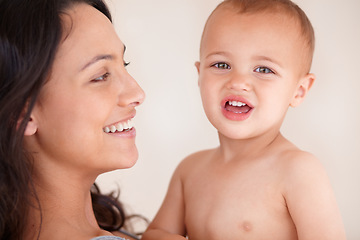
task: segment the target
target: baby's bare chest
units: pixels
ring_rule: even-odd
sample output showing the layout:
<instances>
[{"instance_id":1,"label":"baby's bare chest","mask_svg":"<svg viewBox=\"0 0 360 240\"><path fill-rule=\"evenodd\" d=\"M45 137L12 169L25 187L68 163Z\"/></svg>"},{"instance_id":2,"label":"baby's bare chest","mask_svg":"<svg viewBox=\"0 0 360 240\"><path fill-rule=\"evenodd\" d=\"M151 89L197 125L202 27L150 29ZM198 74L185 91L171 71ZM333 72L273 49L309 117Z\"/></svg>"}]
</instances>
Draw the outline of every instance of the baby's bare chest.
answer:
<instances>
[{"instance_id":1,"label":"baby's bare chest","mask_svg":"<svg viewBox=\"0 0 360 240\"><path fill-rule=\"evenodd\" d=\"M201 239L267 239L288 240L297 239L296 234L296 230L286 207L286 202L283 197L280 180L274 174L250 169L247 171L238 171L218 172L208 168L208 171L200 172L196 175L190 175L184 184L184 192L186 207L186 223L187 229L190 239L194 240Z\"/></svg>"}]
</instances>

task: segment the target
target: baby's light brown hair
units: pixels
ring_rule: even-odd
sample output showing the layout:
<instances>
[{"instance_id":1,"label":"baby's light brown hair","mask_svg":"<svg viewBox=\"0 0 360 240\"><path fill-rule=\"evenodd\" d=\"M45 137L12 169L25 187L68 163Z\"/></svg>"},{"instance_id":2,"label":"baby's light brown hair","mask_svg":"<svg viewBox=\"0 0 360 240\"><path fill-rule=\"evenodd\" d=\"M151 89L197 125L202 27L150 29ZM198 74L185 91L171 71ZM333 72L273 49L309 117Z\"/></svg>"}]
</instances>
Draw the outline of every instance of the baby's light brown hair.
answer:
<instances>
[{"instance_id":1,"label":"baby's light brown hair","mask_svg":"<svg viewBox=\"0 0 360 240\"><path fill-rule=\"evenodd\" d=\"M304 57L304 67L307 74L310 70L311 66L314 52L315 44L315 36L313 27L310 21L304 11L296 4L290 0L225 0L218 5L210 16L209 19L211 18L212 14L220 8L228 8L241 14L267 13L284 14L291 19L292 19L299 25L300 29L300 37L302 37L304 41Z\"/></svg>"}]
</instances>

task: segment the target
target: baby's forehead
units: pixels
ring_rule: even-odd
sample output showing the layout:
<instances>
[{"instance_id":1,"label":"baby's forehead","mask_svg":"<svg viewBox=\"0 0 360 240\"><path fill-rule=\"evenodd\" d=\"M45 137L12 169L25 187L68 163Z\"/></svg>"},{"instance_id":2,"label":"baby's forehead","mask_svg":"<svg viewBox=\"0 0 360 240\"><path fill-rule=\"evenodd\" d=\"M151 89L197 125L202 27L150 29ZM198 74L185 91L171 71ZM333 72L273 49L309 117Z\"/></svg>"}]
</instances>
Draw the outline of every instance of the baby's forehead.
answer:
<instances>
[{"instance_id":1,"label":"baby's forehead","mask_svg":"<svg viewBox=\"0 0 360 240\"><path fill-rule=\"evenodd\" d=\"M270 19L278 19L284 22L289 26L296 28L303 37L309 39L308 41L311 46L313 45L313 30L310 22L305 14L297 5L284 3L288 1L269 0L249 1L235 1L229 0L225 1L218 5L209 17L208 21L212 18L221 14L224 19L233 14L241 16L266 16ZM243 2L247 2L246 4Z\"/></svg>"},{"instance_id":2,"label":"baby's forehead","mask_svg":"<svg viewBox=\"0 0 360 240\"><path fill-rule=\"evenodd\" d=\"M253 14L257 13L261 14L262 13L270 13L277 14L281 15L282 14L294 17L298 17L300 8L299 8L294 4L289 4L290 1L282 0L284 1L274 0L262 0L236 1L226 0L220 4L215 8L213 12L221 10L228 10L242 14L253 13Z\"/></svg>"},{"instance_id":3,"label":"baby's forehead","mask_svg":"<svg viewBox=\"0 0 360 240\"><path fill-rule=\"evenodd\" d=\"M292 61L297 60L299 68L303 68L303 66L308 65L311 56L304 37L301 33L301 27L297 20L285 13L275 13L270 11L256 12L248 12L244 13L225 7L219 9L211 15L206 25L201 43L200 54L203 57L214 51L224 51L231 52L234 57L236 53L245 56L243 53L253 51L249 49L256 49L256 54L260 54L259 51L265 56L269 54L281 59L288 59ZM282 58L282 49L287 49L285 56L287 58ZM240 46L248 46L244 48Z\"/></svg>"},{"instance_id":4,"label":"baby's forehead","mask_svg":"<svg viewBox=\"0 0 360 240\"><path fill-rule=\"evenodd\" d=\"M268 34L272 34L273 32L277 32L283 36L297 42L304 40L306 39L302 35L302 31L300 23L297 19L283 11L249 11L245 12L239 11L235 9L225 5L217 8L210 16L204 28L203 37L209 33L209 30L213 34L218 35L225 24L234 31L239 31L240 32L246 29L253 28L253 32L259 32L255 26L254 28L254 22L258 26L267 26L266 32L262 31L261 33ZM290 35L294 37L289 38Z\"/></svg>"},{"instance_id":5,"label":"baby's forehead","mask_svg":"<svg viewBox=\"0 0 360 240\"><path fill-rule=\"evenodd\" d=\"M274 18L281 19L289 24L294 24L298 26L300 25L300 22L298 18L294 12L288 9L280 7L271 7L260 9L255 8L253 9L249 9L235 8L231 5L227 4L229 5L219 5L213 12L209 17L209 19L210 19L216 16L221 15L226 18L228 16L235 15L242 16L246 17L247 16L257 17L255 16L261 17L266 16L269 18Z\"/></svg>"},{"instance_id":6,"label":"baby's forehead","mask_svg":"<svg viewBox=\"0 0 360 240\"><path fill-rule=\"evenodd\" d=\"M229 11L241 15L253 14L254 15L261 15L266 14L270 17L274 18L278 18L287 23L287 25L293 27L298 31L299 39L303 41L308 52L309 59L311 64L312 59L315 46L315 35L313 27L305 12L296 4L289 0L225 0L221 3L220 3L210 16L209 19L215 14L220 11Z\"/></svg>"}]
</instances>

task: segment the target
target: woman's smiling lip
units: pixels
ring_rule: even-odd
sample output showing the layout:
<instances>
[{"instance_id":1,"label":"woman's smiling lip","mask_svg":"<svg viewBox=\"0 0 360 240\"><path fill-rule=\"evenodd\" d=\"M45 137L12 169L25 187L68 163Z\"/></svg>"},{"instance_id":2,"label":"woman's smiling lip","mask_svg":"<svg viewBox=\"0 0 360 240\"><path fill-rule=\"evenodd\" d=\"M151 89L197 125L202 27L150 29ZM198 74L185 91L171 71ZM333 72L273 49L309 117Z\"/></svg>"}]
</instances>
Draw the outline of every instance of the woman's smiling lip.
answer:
<instances>
[{"instance_id":1,"label":"woman's smiling lip","mask_svg":"<svg viewBox=\"0 0 360 240\"><path fill-rule=\"evenodd\" d=\"M241 96L231 95L232 96L225 97L221 102L221 109L224 116L228 119L234 121L243 121L250 117L252 111L254 107L252 105L248 100Z\"/></svg>"},{"instance_id":2,"label":"woman's smiling lip","mask_svg":"<svg viewBox=\"0 0 360 240\"><path fill-rule=\"evenodd\" d=\"M119 133L124 133L129 132L129 131L134 129L133 119L135 116L135 114L125 120L122 120L108 125L104 127L103 128L103 132L110 134Z\"/></svg>"}]
</instances>

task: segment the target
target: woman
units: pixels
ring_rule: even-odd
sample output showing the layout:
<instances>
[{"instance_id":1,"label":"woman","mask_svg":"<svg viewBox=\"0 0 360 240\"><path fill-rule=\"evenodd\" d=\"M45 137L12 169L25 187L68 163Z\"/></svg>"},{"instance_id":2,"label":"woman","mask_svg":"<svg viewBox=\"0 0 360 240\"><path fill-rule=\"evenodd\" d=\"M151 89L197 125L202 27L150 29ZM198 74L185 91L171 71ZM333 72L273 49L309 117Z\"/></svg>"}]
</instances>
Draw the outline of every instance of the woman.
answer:
<instances>
[{"instance_id":1,"label":"woman","mask_svg":"<svg viewBox=\"0 0 360 240\"><path fill-rule=\"evenodd\" d=\"M136 112L135 108L144 101L144 93L133 78L127 73L124 58L125 47L114 31L109 12L102 0L0 0L0 174L0 233L2 239L123 239L114 237L111 233L100 228L96 220L92 205L90 189L99 174L109 171L133 166L138 158L134 139L136 134L132 122Z\"/></svg>"}]
</instances>

